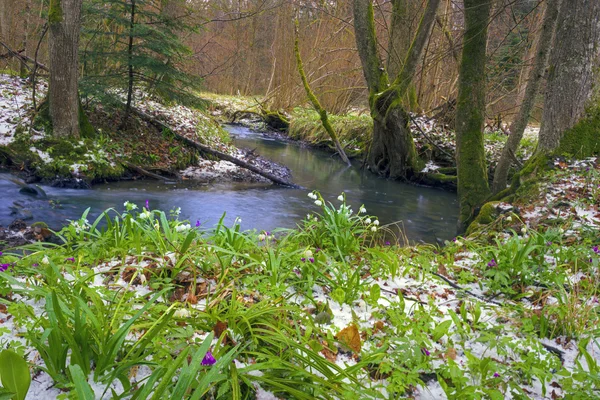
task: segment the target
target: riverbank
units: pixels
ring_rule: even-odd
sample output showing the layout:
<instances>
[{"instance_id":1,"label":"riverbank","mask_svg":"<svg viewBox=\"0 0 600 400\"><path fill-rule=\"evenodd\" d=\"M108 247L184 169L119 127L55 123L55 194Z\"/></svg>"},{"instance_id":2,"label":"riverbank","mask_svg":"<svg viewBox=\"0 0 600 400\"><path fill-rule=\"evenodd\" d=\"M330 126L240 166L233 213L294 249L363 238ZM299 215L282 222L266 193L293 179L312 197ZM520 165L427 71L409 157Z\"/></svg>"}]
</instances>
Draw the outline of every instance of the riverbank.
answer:
<instances>
[{"instance_id":1,"label":"riverbank","mask_svg":"<svg viewBox=\"0 0 600 400\"><path fill-rule=\"evenodd\" d=\"M303 145L326 150L335 154L337 150L323 127L318 114L313 108L297 107L289 112L268 110L259 98L221 95L202 92L201 96L209 102L208 112L223 123L238 123L255 130L276 132L277 137L282 135L289 140L297 141ZM411 113L409 123L418 155L424 166L410 180L413 184L440 188L450 191L456 191L456 146L454 129L430 116ZM329 115L329 120L340 140L342 146L350 158L364 160L368 152L372 136L373 122L367 109L354 109L343 115ZM498 161L508 137L506 126L498 126L496 122L485 127L484 146L487 164L491 166L488 172L490 179L494 176L494 167ZM536 147L539 128L535 126L530 126L525 130L520 146L515 155L517 161L521 166L530 158ZM284 119L285 127L279 125L280 119ZM272 121L277 122L274 127Z\"/></svg>"},{"instance_id":2,"label":"riverbank","mask_svg":"<svg viewBox=\"0 0 600 400\"><path fill-rule=\"evenodd\" d=\"M198 179L201 183L246 182L265 182L265 178L236 165L201 154L195 149L182 142L171 132L134 113L123 129L117 129L123 118L121 111L95 103L88 105L86 112L96 134L90 137L83 137L77 141L56 138L48 134L49 128L40 113L34 115L30 86L24 79L0 74L0 108L3 114L0 120L0 165L17 173L28 183L42 182L56 187L89 188L92 184L152 176L156 179L176 180L181 179ZM166 105L143 93L137 93L139 111L170 127L179 135L184 136L210 148L234 157L286 179L290 177L284 167L272 163L246 150L238 149L232 145L228 134L215 120L202 110L178 105ZM37 87L37 105L41 101L47 90L47 85L42 82Z\"/></svg>"},{"instance_id":3,"label":"riverbank","mask_svg":"<svg viewBox=\"0 0 600 400\"><path fill-rule=\"evenodd\" d=\"M400 247L382 238L386 228L369 209L347 202L345 194L329 199L311 191L305 201L307 215L296 230L242 232L239 221L205 230L195 220L179 221L177 209L170 215L141 203L126 203L121 210L107 212L112 222L104 233L85 215L60 232L67 243L60 247L29 246L27 253L4 250L2 265L3 341L30 363L34 378L28 398L49 399L78 388L93 391L95 397L153 392L155 396L169 396L181 389L213 398L237 392L259 398L394 398L409 396L418 399L467 398L595 398L599 390L598 267L600 262L598 193L600 169L595 158L582 162L558 161L532 184L522 187L511 204L496 203L488 221L469 237L457 238L442 247L427 245ZM59 357L54 351L72 354L69 359ZM53 336L42 337L53 326ZM118 341L109 341L117 333Z\"/></svg>"}]
</instances>

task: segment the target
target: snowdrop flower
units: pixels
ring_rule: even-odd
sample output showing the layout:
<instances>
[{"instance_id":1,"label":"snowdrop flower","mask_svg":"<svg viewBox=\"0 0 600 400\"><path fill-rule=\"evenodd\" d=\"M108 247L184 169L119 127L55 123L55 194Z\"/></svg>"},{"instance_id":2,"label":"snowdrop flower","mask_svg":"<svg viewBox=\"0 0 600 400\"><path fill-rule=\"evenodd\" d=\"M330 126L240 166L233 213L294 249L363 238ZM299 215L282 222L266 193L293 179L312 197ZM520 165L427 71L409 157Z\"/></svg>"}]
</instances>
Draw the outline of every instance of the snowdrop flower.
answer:
<instances>
[{"instance_id":1,"label":"snowdrop flower","mask_svg":"<svg viewBox=\"0 0 600 400\"><path fill-rule=\"evenodd\" d=\"M344 197L343 194L341 194L336 198L340 201L344 201Z\"/></svg>"},{"instance_id":2,"label":"snowdrop flower","mask_svg":"<svg viewBox=\"0 0 600 400\"><path fill-rule=\"evenodd\" d=\"M305 258L309 258L313 257L313 252L309 249L308 249L304 252L304 256Z\"/></svg>"},{"instance_id":3,"label":"snowdrop flower","mask_svg":"<svg viewBox=\"0 0 600 400\"><path fill-rule=\"evenodd\" d=\"M318 198L317 195L312 192L310 192L309 194L308 192L308 197L314 200L316 200Z\"/></svg>"},{"instance_id":4,"label":"snowdrop flower","mask_svg":"<svg viewBox=\"0 0 600 400\"><path fill-rule=\"evenodd\" d=\"M137 205L128 201L124 202L124 204L125 208L126 206L127 211L129 211L134 210L138 208Z\"/></svg>"},{"instance_id":5,"label":"snowdrop flower","mask_svg":"<svg viewBox=\"0 0 600 400\"><path fill-rule=\"evenodd\" d=\"M49 260L47 256L48 255L45 255L42 260L41 263L47 265L49 264Z\"/></svg>"},{"instance_id":6,"label":"snowdrop flower","mask_svg":"<svg viewBox=\"0 0 600 400\"><path fill-rule=\"evenodd\" d=\"M316 200L314 203L318 206L322 206L322 202L320 200Z\"/></svg>"},{"instance_id":7,"label":"snowdrop flower","mask_svg":"<svg viewBox=\"0 0 600 400\"><path fill-rule=\"evenodd\" d=\"M458 240L457 241L456 239L455 244L460 247L461 245L462 247L462 242Z\"/></svg>"},{"instance_id":8,"label":"snowdrop flower","mask_svg":"<svg viewBox=\"0 0 600 400\"><path fill-rule=\"evenodd\" d=\"M359 213L366 213L366 208L363 207L365 206L361 206L359 209Z\"/></svg>"},{"instance_id":9,"label":"snowdrop flower","mask_svg":"<svg viewBox=\"0 0 600 400\"><path fill-rule=\"evenodd\" d=\"M565 232L563 228L559 228L559 233L562 234Z\"/></svg>"},{"instance_id":10,"label":"snowdrop flower","mask_svg":"<svg viewBox=\"0 0 600 400\"><path fill-rule=\"evenodd\" d=\"M181 232L186 231L190 229L192 229L191 228L190 224L183 224L176 226L175 229L177 232Z\"/></svg>"},{"instance_id":11,"label":"snowdrop flower","mask_svg":"<svg viewBox=\"0 0 600 400\"><path fill-rule=\"evenodd\" d=\"M144 274L140 274L139 276L141 284L145 284L147 281L147 279L145 275Z\"/></svg>"},{"instance_id":12,"label":"snowdrop flower","mask_svg":"<svg viewBox=\"0 0 600 400\"><path fill-rule=\"evenodd\" d=\"M365 221L366 224L369 224L373 221L369 218L367 218Z\"/></svg>"},{"instance_id":13,"label":"snowdrop flower","mask_svg":"<svg viewBox=\"0 0 600 400\"><path fill-rule=\"evenodd\" d=\"M507 218L506 216L506 221L509 222L513 221L512 220L512 216L508 216Z\"/></svg>"},{"instance_id":14,"label":"snowdrop flower","mask_svg":"<svg viewBox=\"0 0 600 400\"><path fill-rule=\"evenodd\" d=\"M147 209L140 213L139 216L142 219L148 219L150 218L152 214Z\"/></svg>"},{"instance_id":15,"label":"snowdrop flower","mask_svg":"<svg viewBox=\"0 0 600 400\"><path fill-rule=\"evenodd\" d=\"M263 241L266 239L266 235L262 234L259 234L258 236L258 240L262 242Z\"/></svg>"},{"instance_id":16,"label":"snowdrop flower","mask_svg":"<svg viewBox=\"0 0 600 400\"><path fill-rule=\"evenodd\" d=\"M372 222L374 223L373 224L377 226L379 225L379 221L377 220L376 220Z\"/></svg>"},{"instance_id":17,"label":"snowdrop flower","mask_svg":"<svg viewBox=\"0 0 600 400\"><path fill-rule=\"evenodd\" d=\"M521 228L521 233L524 234L527 232L527 228L526 227L522 227L524 228Z\"/></svg>"},{"instance_id":18,"label":"snowdrop flower","mask_svg":"<svg viewBox=\"0 0 600 400\"><path fill-rule=\"evenodd\" d=\"M374 232L378 231L377 230L377 228L378 227L375 226L371 227L371 231Z\"/></svg>"},{"instance_id":19,"label":"snowdrop flower","mask_svg":"<svg viewBox=\"0 0 600 400\"><path fill-rule=\"evenodd\" d=\"M181 309L176 310L173 316L177 318L189 318L191 315L190 311L188 309L184 308L179 308Z\"/></svg>"}]
</instances>

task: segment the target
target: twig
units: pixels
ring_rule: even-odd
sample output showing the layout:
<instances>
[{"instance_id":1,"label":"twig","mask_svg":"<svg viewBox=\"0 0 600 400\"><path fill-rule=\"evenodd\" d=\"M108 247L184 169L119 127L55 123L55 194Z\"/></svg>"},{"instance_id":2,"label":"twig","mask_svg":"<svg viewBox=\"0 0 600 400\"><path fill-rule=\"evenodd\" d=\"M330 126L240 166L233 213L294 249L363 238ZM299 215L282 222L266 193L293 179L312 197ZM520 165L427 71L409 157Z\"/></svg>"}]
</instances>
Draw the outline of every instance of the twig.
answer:
<instances>
[{"instance_id":1,"label":"twig","mask_svg":"<svg viewBox=\"0 0 600 400\"><path fill-rule=\"evenodd\" d=\"M411 116L409 112L409 117L413 123L426 139L439 150L444 154L451 159L453 159L453 156L448 153L436 144L424 131L419 125L412 115Z\"/></svg>"}]
</instances>

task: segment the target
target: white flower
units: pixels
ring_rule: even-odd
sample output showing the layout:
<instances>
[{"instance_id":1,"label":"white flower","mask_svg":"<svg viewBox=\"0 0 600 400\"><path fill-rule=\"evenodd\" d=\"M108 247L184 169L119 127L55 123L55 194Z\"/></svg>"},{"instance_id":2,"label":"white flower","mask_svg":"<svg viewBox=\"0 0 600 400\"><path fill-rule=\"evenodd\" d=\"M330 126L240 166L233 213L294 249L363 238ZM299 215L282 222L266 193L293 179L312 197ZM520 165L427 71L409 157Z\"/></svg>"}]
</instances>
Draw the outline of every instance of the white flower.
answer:
<instances>
[{"instance_id":1,"label":"white flower","mask_svg":"<svg viewBox=\"0 0 600 400\"><path fill-rule=\"evenodd\" d=\"M306 217L309 221L311 218L311 214L307 214Z\"/></svg>"},{"instance_id":2,"label":"white flower","mask_svg":"<svg viewBox=\"0 0 600 400\"><path fill-rule=\"evenodd\" d=\"M563 228L559 228L559 233L562 234L564 233L564 229Z\"/></svg>"},{"instance_id":3,"label":"white flower","mask_svg":"<svg viewBox=\"0 0 600 400\"><path fill-rule=\"evenodd\" d=\"M370 218L367 218L365 221L366 224L370 224L372 222Z\"/></svg>"},{"instance_id":4,"label":"white flower","mask_svg":"<svg viewBox=\"0 0 600 400\"><path fill-rule=\"evenodd\" d=\"M152 213L147 210L144 210L143 212L139 214L139 217L142 219L149 219L151 217Z\"/></svg>"},{"instance_id":5,"label":"white flower","mask_svg":"<svg viewBox=\"0 0 600 400\"><path fill-rule=\"evenodd\" d=\"M313 257L313 252L309 249L308 249L304 252L304 256L305 258L309 258Z\"/></svg>"},{"instance_id":6,"label":"white flower","mask_svg":"<svg viewBox=\"0 0 600 400\"><path fill-rule=\"evenodd\" d=\"M192 228L190 224L182 224L177 226L176 225L175 229L177 232L181 232L186 231Z\"/></svg>"},{"instance_id":7,"label":"white flower","mask_svg":"<svg viewBox=\"0 0 600 400\"><path fill-rule=\"evenodd\" d=\"M41 263L47 265L49 264L49 260L46 254L41 261Z\"/></svg>"},{"instance_id":8,"label":"white flower","mask_svg":"<svg viewBox=\"0 0 600 400\"><path fill-rule=\"evenodd\" d=\"M147 279L145 275L144 274L140 274L139 276L141 284L145 284L147 281Z\"/></svg>"},{"instance_id":9,"label":"white flower","mask_svg":"<svg viewBox=\"0 0 600 400\"><path fill-rule=\"evenodd\" d=\"M322 206L322 202L320 200L316 200L314 203L318 206Z\"/></svg>"},{"instance_id":10,"label":"white flower","mask_svg":"<svg viewBox=\"0 0 600 400\"><path fill-rule=\"evenodd\" d=\"M262 242L263 241L266 239L266 235L264 234L259 234L258 236L258 240Z\"/></svg>"},{"instance_id":11,"label":"white flower","mask_svg":"<svg viewBox=\"0 0 600 400\"><path fill-rule=\"evenodd\" d=\"M313 219L314 222L317 222L318 220L317 216L316 218L315 216Z\"/></svg>"},{"instance_id":12,"label":"white flower","mask_svg":"<svg viewBox=\"0 0 600 400\"><path fill-rule=\"evenodd\" d=\"M507 222L511 222L512 221L512 217L510 216L509 215L506 219Z\"/></svg>"},{"instance_id":13,"label":"white flower","mask_svg":"<svg viewBox=\"0 0 600 400\"><path fill-rule=\"evenodd\" d=\"M373 224L377 226L379 225L379 221L377 220L376 220L372 222L374 223Z\"/></svg>"},{"instance_id":14,"label":"white flower","mask_svg":"<svg viewBox=\"0 0 600 400\"><path fill-rule=\"evenodd\" d=\"M178 207L172 211L174 215L178 215L176 216L180 215L181 211L181 209L182 208Z\"/></svg>"},{"instance_id":15,"label":"white flower","mask_svg":"<svg viewBox=\"0 0 600 400\"><path fill-rule=\"evenodd\" d=\"M318 198L317 195L312 192L310 192L309 194L308 192L308 197L314 200L316 200Z\"/></svg>"},{"instance_id":16,"label":"white flower","mask_svg":"<svg viewBox=\"0 0 600 400\"><path fill-rule=\"evenodd\" d=\"M376 226L372 226L371 229L372 232L376 232L377 231L377 227Z\"/></svg>"},{"instance_id":17,"label":"white flower","mask_svg":"<svg viewBox=\"0 0 600 400\"><path fill-rule=\"evenodd\" d=\"M521 233L524 234L527 232L527 228L526 227L522 227L524 228L521 228Z\"/></svg>"},{"instance_id":18,"label":"white flower","mask_svg":"<svg viewBox=\"0 0 600 400\"><path fill-rule=\"evenodd\" d=\"M188 309L184 308L179 308L181 309L176 310L173 316L177 318L189 318L191 315L190 311Z\"/></svg>"},{"instance_id":19,"label":"white flower","mask_svg":"<svg viewBox=\"0 0 600 400\"><path fill-rule=\"evenodd\" d=\"M458 240L457 241L456 239L455 244L460 247L461 245L462 247L462 242Z\"/></svg>"},{"instance_id":20,"label":"white flower","mask_svg":"<svg viewBox=\"0 0 600 400\"><path fill-rule=\"evenodd\" d=\"M361 206L359 209L359 213L366 213L366 208L363 207L365 206Z\"/></svg>"},{"instance_id":21,"label":"white flower","mask_svg":"<svg viewBox=\"0 0 600 400\"><path fill-rule=\"evenodd\" d=\"M344 201L344 197L343 194L341 194L336 198L340 201Z\"/></svg>"},{"instance_id":22,"label":"white flower","mask_svg":"<svg viewBox=\"0 0 600 400\"><path fill-rule=\"evenodd\" d=\"M137 205L128 201L126 201L125 203L124 201L124 206L125 206L127 211L129 211L134 210L138 208Z\"/></svg>"}]
</instances>

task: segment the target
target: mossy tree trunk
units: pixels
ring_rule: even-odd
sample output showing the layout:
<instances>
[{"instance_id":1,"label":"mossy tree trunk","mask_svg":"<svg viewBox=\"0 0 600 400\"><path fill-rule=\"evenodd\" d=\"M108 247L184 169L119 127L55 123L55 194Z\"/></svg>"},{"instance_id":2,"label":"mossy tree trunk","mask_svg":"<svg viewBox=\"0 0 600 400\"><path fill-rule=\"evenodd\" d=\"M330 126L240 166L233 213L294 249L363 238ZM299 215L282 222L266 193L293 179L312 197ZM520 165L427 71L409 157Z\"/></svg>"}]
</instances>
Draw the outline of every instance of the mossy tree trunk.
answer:
<instances>
[{"instance_id":1,"label":"mossy tree trunk","mask_svg":"<svg viewBox=\"0 0 600 400\"><path fill-rule=\"evenodd\" d=\"M564 133L573 127L586 113L586 107L590 106L590 101L598 101L593 98L595 86L598 82L598 63L600 55L600 0L564 0L560 9L552 52L543 113L539 136L538 153L543 154L550 154L558 148Z\"/></svg>"},{"instance_id":2,"label":"mossy tree trunk","mask_svg":"<svg viewBox=\"0 0 600 400\"><path fill-rule=\"evenodd\" d=\"M296 19L295 24L295 34L294 49L298 71L300 75L304 88L310 101L315 109L318 113L323 127L333 141L337 151L344 162L350 167L351 163L346 154L333 127L329 121L327 111L322 106L310 87L304 68L299 48L299 41L298 22Z\"/></svg>"},{"instance_id":3,"label":"mossy tree trunk","mask_svg":"<svg viewBox=\"0 0 600 400\"><path fill-rule=\"evenodd\" d=\"M123 120L120 125L120 129L124 128L126 124L130 114L133 99L134 79L133 52L133 45L135 24L136 6L135 0L130 0L130 22L129 26L128 49L128 85L127 98Z\"/></svg>"},{"instance_id":4,"label":"mossy tree trunk","mask_svg":"<svg viewBox=\"0 0 600 400\"><path fill-rule=\"evenodd\" d=\"M542 25L536 46L534 63L530 71L518 113L510 127L510 137L505 145L501 156L497 164L494 176L493 189L494 195L505 189L506 189L509 169L514 159L534 105L540 82L548 65L549 54L553 39L561 0L547 0Z\"/></svg>"},{"instance_id":5,"label":"mossy tree trunk","mask_svg":"<svg viewBox=\"0 0 600 400\"><path fill-rule=\"evenodd\" d=\"M371 0L354 0L353 6L355 35L359 54L370 95L369 99L371 114L373 121L373 138L367 161L371 170L381 175L395 179L409 179L419 167L419 161L408 124L409 119L401 101L411 83L424 47L431 32L440 0L429 0L415 37L410 47L402 68L393 82L389 84L389 76L382 64L379 53L375 29L373 5Z\"/></svg>"},{"instance_id":6,"label":"mossy tree trunk","mask_svg":"<svg viewBox=\"0 0 600 400\"><path fill-rule=\"evenodd\" d=\"M487 176L487 167L484 148L483 135L483 130L485 118L486 56L487 29L491 10L491 2L487 0L464 0L465 30L463 38L463 47L461 64L459 74L458 92L456 116L456 136L457 150L456 155L458 178L458 191L460 211L459 220L459 231L463 231L470 220L476 207L480 206L490 194Z\"/></svg>"},{"instance_id":7,"label":"mossy tree trunk","mask_svg":"<svg viewBox=\"0 0 600 400\"><path fill-rule=\"evenodd\" d=\"M78 66L78 50L81 22L81 14L82 0L51 0L48 17L49 23L49 46L50 68L49 93L49 109L52 122L54 135L62 137L79 137L80 132L79 123Z\"/></svg>"}]
</instances>

